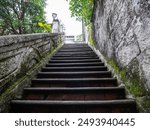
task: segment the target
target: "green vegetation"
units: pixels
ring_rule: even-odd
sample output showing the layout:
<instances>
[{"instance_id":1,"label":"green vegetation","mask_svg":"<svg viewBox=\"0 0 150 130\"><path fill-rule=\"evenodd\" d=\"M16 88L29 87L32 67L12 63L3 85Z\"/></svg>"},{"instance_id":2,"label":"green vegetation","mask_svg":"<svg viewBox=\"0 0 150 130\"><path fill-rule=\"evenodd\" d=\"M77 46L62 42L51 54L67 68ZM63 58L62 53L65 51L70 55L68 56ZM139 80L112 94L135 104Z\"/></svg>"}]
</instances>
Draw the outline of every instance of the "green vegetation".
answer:
<instances>
[{"instance_id":1,"label":"green vegetation","mask_svg":"<svg viewBox=\"0 0 150 130\"><path fill-rule=\"evenodd\" d=\"M0 0L0 35L19 34L33 33L42 32L50 32L51 30L51 26L46 23L45 20L45 16L44 9L46 4L45 0ZM44 26L44 27L39 26L39 22L45 25Z\"/></svg>"},{"instance_id":2,"label":"green vegetation","mask_svg":"<svg viewBox=\"0 0 150 130\"><path fill-rule=\"evenodd\" d=\"M70 0L69 4L70 6L71 14L73 17L77 17L78 20L81 20L83 18L84 21L86 25L89 25L91 22L90 23L92 14L94 4L94 0Z\"/></svg>"},{"instance_id":3,"label":"green vegetation","mask_svg":"<svg viewBox=\"0 0 150 130\"><path fill-rule=\"evenodd\" d=\"M42 28L41 29L44 31L42 32L52 32L52 28L50 24L39 22L38 21L38 26Z\"/></svg>"},{"instance_id":4,"label":"green vegetation","mask_svg":"<svg viewBox=\"0 0 150 130\"><path fill-rule=\"evenodd\" d=\"M91 22L92 15L93 11L94 4L94 0L70 0L69 4L70 6L70 8L69 8L71 12L72 17L76 17L77 19L77 20L81 21L83 20L85 25L87 28L89 32L89 42L93 47L95 44L95 42L93 36L93 26Z\"/></svg>"},{"instance_id":5,"label":"green vegetation","mask_svg":"<svg viewBox=\"0 0 150 130\"><path fill-rule=\"evenodd\" d=\"M137 79L140 79L136 76L133 77L135 78L130 79L126 73L126 70L125 69L121 70L120 69L115 61L116 60L110 59L106 60L108 61L108 64L110 64L114 70L116 74L118 74L124 83L129 92L136 97L141 97L145 95L146 95L146 91L142 85L141 84L139 80Z\"/></svg>"},{"instance_id":6,"label":"green vegetation","mask_svg":"<svg viewBox=\"0 0 150 130\"><path fill-rule=\"evenodd\" d=\"M89 26L88 24L89 37L89 39L88 40L91 46L95 47L96 43L93 36L94 36L93 27L93 25L91 23Z\"/></svg>"}]
</instances>

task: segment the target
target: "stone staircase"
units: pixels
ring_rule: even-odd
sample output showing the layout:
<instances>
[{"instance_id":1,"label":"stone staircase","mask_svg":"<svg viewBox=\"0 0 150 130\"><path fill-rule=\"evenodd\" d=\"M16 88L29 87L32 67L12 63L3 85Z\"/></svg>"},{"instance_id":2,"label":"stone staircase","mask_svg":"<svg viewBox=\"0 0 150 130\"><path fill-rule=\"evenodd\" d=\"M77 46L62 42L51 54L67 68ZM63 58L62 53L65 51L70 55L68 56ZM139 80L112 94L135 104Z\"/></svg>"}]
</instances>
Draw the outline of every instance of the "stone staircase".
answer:
<instances>
[{"instance_id":1,"label":"stone staircase","mask_svg":"<svg viewBox=\"0 0 150 130\"><path fill-rule=\"evenodd\" d=\"M91 113L114 112L126 112L128 113L133 112L137 112L136 107L136 102L132 99L127 99L125 93L125 89L122 87L118 87L117 79L113 78L110 72L105 65L87 44L65 44L51 59L46 66L42 68L41 72L38 73L36 79L32 80L31 87L24 89L23 96L21 100L13 100L11 103L11 108L10 112L30 113L38 113L36 112L45 113L81 113L79 112L87 113Z\"/></svg>"}]
</instances>

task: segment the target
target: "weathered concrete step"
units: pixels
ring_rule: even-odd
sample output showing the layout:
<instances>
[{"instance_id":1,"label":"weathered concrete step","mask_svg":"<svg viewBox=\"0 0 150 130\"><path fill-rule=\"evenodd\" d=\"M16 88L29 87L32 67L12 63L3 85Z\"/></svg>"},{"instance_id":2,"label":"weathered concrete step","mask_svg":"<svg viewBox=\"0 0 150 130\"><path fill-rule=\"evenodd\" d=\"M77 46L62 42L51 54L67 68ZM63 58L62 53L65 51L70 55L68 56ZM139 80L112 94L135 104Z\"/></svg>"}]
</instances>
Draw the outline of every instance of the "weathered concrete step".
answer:
<instances>
[{"instance_id":1,"label":"weathered concrete step","mask_svg":"<svg viewBox=\"0 0 150 130\"><path fill-rule=\"evenodd\" d=\"M89 47L88 44L65 44L61 47L74 47L72 48L77 47Z\"/></svg>"},{"instance_id":2,"label":"weathered concrete step","mask_svg":"<svg viewBox=\"0 0 150 130\"><path fill-rule=\"evenodd\" d=\"M131 100L113 100L95 101L48 101L30 100L16 100L12 101L11 106L11 112L17 113L16 112L20 113L24 112L29 113L38 113L36 112L45 113L82 113L80 112L86 113L84 112L93 113L99 113L106 112L110 113L111 112L128 113L132 113L137 112L136 109L136 105L135 101L130 99Z\"/></svg>"},{"instance_id":3,"label":"weathered concrete step","mask_svg":"<svg viewBox=\"0 0 150 130\"><path fill-rule=\"evenodd\" d=\"M93 51L91 48L83 48L79 49L81 48L77 49L76 48L72 49L65 49L61 48L58 52L80 52Z\"/></svg>"},{"instance_id":4,"label":"weathered concrete step","mask_svg":"<svg viewBox=\"0 0 150 130\"><path fill-rule=\"evenodd\" d=\"M118 84L116 79L114 78L72 78L68 79L64 78L45 78L41 79L36 79L32 80L32 87L59 87L57 86L66 87L78 87L82 86L87 87L93 86L94 87L110 87L117 86Z\"/></svg>"},{"instance_id":5,"label":"weathered concrete step","mask_svg":"<svg viewBox=\"0 0 150 130\"><path fill-rule=\"evenodd\" d=\"M69 45L69 43L62 45L65 46L88 46L88 44L84 42L85 43L78 43L72 44L70 43Z\"/></svg>"},{"instance_id":6,"label":"weathered concrete step","mask_svg":"<svg viewBox=\"0 0 150 130\"><path fill-rule=\"evenodd\" d=\"M80 66L78 67L44 67L42 68L42 72L69 72L84 71L107 71L108 70L107 67L103 66L85 66L87 67L83 66L82 67Z\"/></svg>"},{"instance_id":7,"label":"weathered concrete step","mask_svg":"<svg viewBox=\"0 0 150 130\"><path fill-rule=\"evenodd\" d=\"M86 66L84 67L89 66L105 66L104 63L100 62L94 62L86 63L82 63L78 62L80 63L52 63L46 64L46 67L65 67L69 66L67 67L71 66L69 67L78 66Z\"/></svg>"},{"instance_id":8,"label":"weathered concrete step","mask_svg":"<svg viewBox=\"0 0 150 130\"><path fill-rule=\"evenodd\" d=\"M95 56L91 57L67 57L63 56L65 57L60 56L62 57L55 56L50 59L55 60L79 60L84 59L82 60L87 59L98 59L100 58Z\"/></svg>"},{"instance_id":9,"label":"weathered concrete step","mask_svg":"<svg viewBox=\"0 0 150 130\"><path fill-rule=\"evenodd\" d=\"M86 71L88 72L39 72L37 76L37 78L86 78L84 77L89 78L110 78L111 76L111 72L109 71L90 71L92 72Z\"/></svg>"},{"instance_id":10,"label":"weathered concrete step","mask_svg":"<svg viewBox=\"0 0 150 130\"><path fill-rule=\"evenodd\" d=\"M63 47L59 50L87 50L90 49L88 50L92 49L88 46L83 47L85 46L81 47L83 46L79 47Z\"/></svg>"},{"instance_id":11,"label":"weathered concrete step","mask_svg":"<svg viewBox=\"0 0 150 130\"><path fill-rule=\"evenodd\" d=\"M90 56L94 57L98 57L97 56L95 53L91 54L57 54L57 52L55 56L58 57L92 57Z\"/></svg>"},{"instance_id":12,"label":"weathered concrete step","mask_svg":"<svg viewBox=\"0 0 150 130\"><path fill-rule=\"evenodd\" d=\"M59 88L25 88L24 90L23 99L30 100L84 100L110 100L121 99L125 99L125 89L121 87L104 87L98 88L92 87L88 87L82 88L84 87L78 88L63 88L57 87Z\"/></svg>"},{"instance_id":13,"label":"weathered concrete step","mask_svg":"<svg viewBox=\"0 0 150 130\"><path fill-rule=\"evenodd\" d=\"M77 55L88 54L96 54L92 51L88 51L86 52L57 52L57 54L63 55L67 54L68 55L79 54Z\"/></svg>"},{"instance_id":14,"label":"weathered concrete step","mask_svg":"<svg viewBox=\"0 0 150 130\"><path fill-rule=\"evenodd\" d=\"M71 59L73 60L50 60L49 63L84 63L88 62L86 63L95 62L93 63L97 62L101 62L101 60L99 59L85 59L75 60Z\"/></svg>"}]
</instances>

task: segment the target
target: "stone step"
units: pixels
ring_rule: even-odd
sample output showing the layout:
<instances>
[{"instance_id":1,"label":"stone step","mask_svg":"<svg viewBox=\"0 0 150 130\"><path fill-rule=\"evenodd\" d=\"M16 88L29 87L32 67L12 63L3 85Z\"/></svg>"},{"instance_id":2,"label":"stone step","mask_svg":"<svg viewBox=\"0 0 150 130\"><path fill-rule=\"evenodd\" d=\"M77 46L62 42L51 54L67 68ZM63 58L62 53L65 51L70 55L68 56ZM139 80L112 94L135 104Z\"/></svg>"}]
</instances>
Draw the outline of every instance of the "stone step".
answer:
<instances>
[{"instance_id":1,"label":"stone step","mask_svg":"<svg viewBox=\"0 0 150 130\"><path fill-rule=\"evenodd\" d=\"M71 55L76 55L77 54L82 56L84 54L90 55L91 54L96 54L92 51L88 51L86 52L57 52L57 54L62 55L66 55L64 54Z\"/></svg>"},{"instance_id":2,"label":"stone step","mask_svg":"<svg viewBox=\"0 0 150 130\"><path fill-rule=\"evenodd\" d=\"M55 88L44 88L40 87L42 88L25 88L24 90L23 99L28 100L62 100L96 100L110 100L121 99L125 99L125 89L121 87L103 87L99 88L91 87L87 87L69 88L59 88L61 87Z\"/></svg>"},{"instance_id":3,"label":"stone step","mask_svg":"<svg viewBox=\"0 0 150 130\"><path fill-rule=\"evenodd\" d=\"M93 86L94 87L111 87L119 85L117 84L117 80L114 78L68 78L70 79L62 78L45 78L41 79L41 78L38 79L39 78L32 80L32 87L60 87L58 86L65 87L81 87L79 86L89 87Z\"/></svg>"},{"instance_id":4,"label":"stone step","mask_svg":"<svg viewBox=\"0 0 150 130\"><path fill-rule=\"evenodd\" d=\"M85 62L81 63L83 62L80 62L76 63L52 63L46 64L46 67L65 67L69 66L67 67L71 66L69 67L77 66L75 67L79 66L82 67L82 66L86 67L87 66L105 66L105 64L101 62L93 62L87 63L89 62L85 63L87 62L83 63Z\"/></svg>"},{"instance_id":5,"label":"stone step","mask_svg":"<svg viewBox=\"0 0 150 130\"><path fill-rule=\"evenodd\" d=\"M63 56L65 57L61 56L62 57L58 56L60 57L56 56L54 56L50 59L53 60L79 60L84 59L82 60L87 59L99 59L99 57L94 56L92 57L88 57L90 56L86 57L67 57Z\"/></svg>"},{"instance_id":6,"label":"stone step","mask_svg":"<svg viewBox=\"0 0 150 130\"><path fill-rule=\"evenodd\" d=\"M89 51L93 50L91 48L86 46L87 47L63 47L58 51L65 50L69 50L67 51L72 50L73 51L78 50L76 51L80 50L78 51L83 50L91 50Z\"/></svg>"},{"instance_id":7,"label":"stone step","mask_svg":"<svg viewBox=\"0 0 150 130\"><path fill-rule=\"evenodd\" d=\"M91 48L83 48L79 49L73 48L75 49L61 49L57 52L80 52L93 51Z\"/></svg>"},{"instance_id":8,"label":"stone step","mask_svg":"<svg viewBox=\"0 0 150 130\"><path fill-rule=\"evenodd\" d=\"M31 113L69 113L91 113L95 112L100 113L104 112L105 113L119 112L120 113L132 113L137 112L136 109L136 105L134 100L129 99L127 100L111 100L91 101L57 101L35 100L15 100L11 102L11 112L16 113L24 113L22 112Z\"/></svg>"},{"instance_id":9,"label":"stone step","mask_svg":"<svg viewBox=\"0 0 150 130\"><path fill-rule=\"evenodd\" d=\"M55 56L58 57L97 57L97 55L93 53L91 54L67 54L69 53L63 54L59 54L57 52Z\"/></svg>"},{"instance_id":10,"label":"stone step","mask_svg":"<svg viewBox=\"0 0 150 130\"><path fill-rule=\"evenodd\" d=\"M65 48L72 47L70 48L81 47L89 47L88 44L65 44L61 47L64 48Z\"/></svg>"},{"instance_id":11,"label":"stone step","mask_svg":"<svg viewBox=\"0 0 150 130\"><path fill-rule=\"evenodd\" d=\"M101 60L99 59L83 59L75 60L71 59L73 60L50 60L49 63L86 63L95 62L93 63L97 62L101 62Z\"/></svg>"},{"instance_id":12,"label":"stone step","mask_svg":"<svg viewBox=\"0 0 150 130\"><path fill-rule=\"evenodd\" d=\"M110 71L90 71L92 72L86 71L88 72L39 72L37 76L37 78L42 78L40 79L45 78L86 78L84 77L89 78L110 78L112 76Z\"/></svg>"},{"instance_id":13,"label":"stone step","mask_svg":"<svg viewBox=\"0 0 150 130\"><path fill-rule=\"evenodd\" d=\"M83 66L82 67L80 66L76 67L43 67L41 71L44 72L70 72L85 71L107 71L108 70L107 67L103 66L85 66L87 67Z\"/></svg>"}]
</instances>

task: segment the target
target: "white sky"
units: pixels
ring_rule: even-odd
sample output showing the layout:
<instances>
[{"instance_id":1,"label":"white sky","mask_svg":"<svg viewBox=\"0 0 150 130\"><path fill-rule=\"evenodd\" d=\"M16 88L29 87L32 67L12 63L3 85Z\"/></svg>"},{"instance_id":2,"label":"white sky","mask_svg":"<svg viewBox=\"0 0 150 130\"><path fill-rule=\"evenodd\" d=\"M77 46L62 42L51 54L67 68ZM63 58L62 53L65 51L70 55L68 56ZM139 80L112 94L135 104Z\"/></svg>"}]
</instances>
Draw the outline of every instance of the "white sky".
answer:
<instances>
[{"instance_id":1,"label":"white sky","mask_svg":"<svg viewBox=\"0 0 150 130\"><path fill-rule=\"evenodd\" d=\"M47 0L47 5L45 10L46 12L46 17L48 22L52 23L52 13L57 13L58 19L62 21L61 22L65 25L65 29L66 35L80 35L82 33L81 22L76 21L75 18L71 18L71 13L69 9L69 2L68 2L65 0Z\"/></svg>"}]
</instances>

